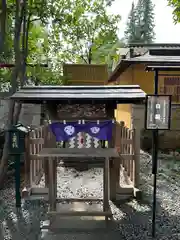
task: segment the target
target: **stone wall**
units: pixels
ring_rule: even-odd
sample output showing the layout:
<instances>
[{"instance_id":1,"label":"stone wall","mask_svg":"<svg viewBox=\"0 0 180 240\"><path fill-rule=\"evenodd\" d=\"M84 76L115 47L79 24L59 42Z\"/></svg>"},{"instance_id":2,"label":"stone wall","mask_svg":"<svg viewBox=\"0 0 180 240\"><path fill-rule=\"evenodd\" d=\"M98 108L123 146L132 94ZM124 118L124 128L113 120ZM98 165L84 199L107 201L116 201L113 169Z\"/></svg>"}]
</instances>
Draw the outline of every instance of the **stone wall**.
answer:
<instances>
[{"instance_id":1,"label":"stone wall","mask_svg":"<svg viewBox=\"0 0 180 240\"><path fill-rule=\"evenodd\" d=\"M40 113L41 109L40 105L28 104L24 104L22 107L22 109L19 120L22 124L27 125L31 125L36 126L40 125ZM7 121L8 117L9 104L9 100L0 99L0 129L4 129L6 126Z\"/></svg>"},{"instance_id":2,"label":"stone wall","mask_svg":"<svg viewBox=\"0 0 180 240\"><path fill-rule=\"evenodd\" d=\"M26 126L39 126L40 124L40 115L41 107L40 105L28 104L24 104L22 107L21 113L20 116L19 121ZM5 136L5 131L4 131L7 127L8 114L9 108L9 100L0 99L0 162L1 160L2 152L4 144Z\"/></svg>"},{"instance_id":3,"label":"stone wall","mask_svg":"<svg viewBox=\"0 0 180 240\"><path fill-rule=\"evenodd\" d=\"M180 106L178 105L172 105L171 114L171 130L169 131L159 131L159 145L160 149L165 150L165 149L174 150L180 149ZM147 150L151 149L152 141L152 132L148 130L144 130L144 126L145 106L143 105L132 105L132 125L136 128L142 129L141 130L141 148L145 150Z\"/></svg>"}]
</instances>

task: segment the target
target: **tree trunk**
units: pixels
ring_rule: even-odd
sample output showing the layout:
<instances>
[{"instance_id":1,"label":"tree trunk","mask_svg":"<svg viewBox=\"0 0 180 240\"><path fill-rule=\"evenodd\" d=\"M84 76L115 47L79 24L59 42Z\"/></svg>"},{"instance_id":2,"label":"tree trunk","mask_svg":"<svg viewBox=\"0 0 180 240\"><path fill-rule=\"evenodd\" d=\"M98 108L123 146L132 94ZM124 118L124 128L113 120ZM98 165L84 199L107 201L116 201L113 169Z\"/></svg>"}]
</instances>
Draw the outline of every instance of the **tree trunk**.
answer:
<instances>
[{"instance_id":1,"label":"tree trunk","mask_svg":"<svg viewBox=\"0 0 180 240\"><path fill-rule=\"evenodd\" d=\"M7 7L6 0L1 0L0 7L0 12L1 10L0 15L0 54L1 54L5 51L5 47L6 31L6 23L7 11Z\"/></svg>"},{"instance_id":2,"label":"tree trunk","mask_svg":"<svg viewBox=\"0 0 180 240\"><path fill-rule=\"evenodd\" d=\"M23 13L23 18L22 22L23 26L22 39L22 46L21 59L20 65L21 63L21 69L19 69L20 77L20 85L21 87L25 84L26 80L26 64L28 53L28 47L29 29L30 25L31 13L28 14L28 20L27 17L27 12L28 2L25 0L24 0ZM14 118L14 122L15 124L18 122L22 107L22 105L20 102L17 106L17 107Z\"/></svg>"},{"instance_id":3,"label":"tree trunk","mask_svg":"<svg viewBox=\"0 0 180 240\"><path fill-rule=\"evenodd\" d=\"M18 85L18 78L20 67L20 62L21 64L20 57L21 59L20 46L20 42L21 28L23 17L24 10L23 9L24 6L20 6L20 1L18 0L16 0L16 6L15 21L14 38L14 42L15 62L15 67L14 67L11 79L11 92L12 94L17 91L16 90ZM8 150L9 148L8 144L9 140L9 134L10 133L6 132L5 139L4 147L3 149L3 153L0 164L0 186L2 186L4 178L5 178L7 172L8 162L9 152ZM12 100L10 100L9 105L8 121L7 128L9 129L13 123L14 117L13 119L15 107L15 102ZM23 0L25 1L27 0Z\"/></svg>"},{"instance_id":4,"label":"tree trunk","mask_svg":"<svg viewBox=\"0 0 180 240\"><path fill-rule=\"evenodd\" d=\"M0 163L0 188L3 186L3 182L7 172L8 165L8 161L9 151L8 152L9 147L8 145L9 139L9 135L7 131L6 130L5 137L5 142L4 144L2 157ZM10 99L9 106L8 121L8 125L9 127L12 123L13 115L15 106L15 102L11 100Z\"/></svg>"}]
</instances>

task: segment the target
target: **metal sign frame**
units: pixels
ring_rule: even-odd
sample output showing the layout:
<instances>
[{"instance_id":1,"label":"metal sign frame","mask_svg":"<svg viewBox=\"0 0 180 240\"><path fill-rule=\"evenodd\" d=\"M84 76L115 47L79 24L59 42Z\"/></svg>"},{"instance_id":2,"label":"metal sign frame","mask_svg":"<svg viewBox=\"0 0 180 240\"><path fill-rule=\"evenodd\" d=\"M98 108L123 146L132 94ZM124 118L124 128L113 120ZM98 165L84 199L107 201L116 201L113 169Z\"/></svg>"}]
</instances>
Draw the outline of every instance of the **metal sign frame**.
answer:
<instances>
[{"instance_id":1,"label":"metal sign frame","mask_svg":"<svg viewBox=\"0 0 180 240\"><path fill-rule=\"evenodd\" d=\"M145 114L145 120L144 125L146 130L157 130L155 129L160 130L170 130L171 124L171 101L172 97L171 95L167 95L157 94L156 95L150 94L151 95L146 95ZM167 128L163 128L162 126L162 128L158 127L156 128L152 128L148 127L147 120L148 122L148 101L149 97L152 97L157 98L158 101L158 98L167 98L169 105L169 107L167 117L168 123Z\"/></svg>"}]
</instances>

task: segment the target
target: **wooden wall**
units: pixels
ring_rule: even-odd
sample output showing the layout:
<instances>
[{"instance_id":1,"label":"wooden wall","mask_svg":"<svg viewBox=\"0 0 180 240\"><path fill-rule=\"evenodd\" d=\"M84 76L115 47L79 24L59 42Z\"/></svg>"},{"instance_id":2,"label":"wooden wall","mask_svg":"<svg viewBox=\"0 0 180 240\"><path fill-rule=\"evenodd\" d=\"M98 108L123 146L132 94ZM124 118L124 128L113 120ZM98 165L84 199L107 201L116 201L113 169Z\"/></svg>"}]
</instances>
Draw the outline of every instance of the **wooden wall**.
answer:
<instances>
[{"instance_id":1,"label":"wooden wall","mask_svg":"<svg viewBox=\"0 0 180 240\"><path fill-rule=\"evenodd\" d=\"M67 84L70 85L105 85L107 84L108 76L108 69L107 65L101 64L103 65L98 65L90 64L92 65L86 64L64 64L63 69L63 73L66 79Z\"/></svg>"},{"instance_id":2,"label":"wooden wall","mask_svg":"<svg viewBox=\"0 0 180 240\"><path fill-rule=\"evenodd\" d=\"M163 94L162 92L164 85L164 79L168 77L169 81L168 85L172 80L172 85L166 86L166 92L165 94L169 94L175 96L173 99L171 113L171 130L173 131L168 131L161 133L161 148L163 149L168 147L173 148L180 148L180 102L178 102L178 95L180 95L180 72L160 72L161 76L159 78L159 93ZM144 91L148 94L154 94L154 72L145 72L145 64L138 64L130 67L123 73L119 77L116 82L116 84L124 85L125 84L129 84L139 85L143 91ZM144 128L144 105L139 106L133 105L118 105L116 112L117 119L125 122L126 126L129 127L133 126L139 128L143 130ZM146 136L142 136L142 142L146 142L144 138L150 138L151 133L146 134Z\"/></svg>"}]
</instances>

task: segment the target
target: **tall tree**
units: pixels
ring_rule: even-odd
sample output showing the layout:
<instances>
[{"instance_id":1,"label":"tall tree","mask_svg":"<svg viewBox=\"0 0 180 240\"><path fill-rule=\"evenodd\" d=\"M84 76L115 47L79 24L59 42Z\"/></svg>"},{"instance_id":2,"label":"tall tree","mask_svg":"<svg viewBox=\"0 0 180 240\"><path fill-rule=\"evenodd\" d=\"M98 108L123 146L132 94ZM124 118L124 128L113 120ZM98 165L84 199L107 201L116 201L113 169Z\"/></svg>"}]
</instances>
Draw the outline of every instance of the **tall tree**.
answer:
<instances>
[{"instance_id":1,"label":"tall tree","mask_svg":"<svg viewBox=\"0 0 180 240\"><path fill-rule=\"evenodd\" d=\"M117 34L118 32L118 27L120 19L120 15L113 15L108 13L108 5L110 5L112 1L102 0L92 0L91 2L88 0L81 1L77 0L69 1L69 4L67 5L68 0L63 6L67 8L62 10L60 16L55 19L52 25L51 35L53 35L52 40L53 51L59 52L59 59L70 62L91 64L92 63L106 63L106 56L104 52L102 47L109 45L113 46L119 42Z\"/></svg>"},{"instance_id":2,"label":"tall tree","mask_svg":"<svg viewBox=\"0 0 180 240\"><path fill-rule=\"evenodd\" d=\"M5 61L6 64L7 59L3 59L5 47L7 43L5 40L11 40L13 48L12 47L11 64L14 60L14 65L10 79L10 89L11 93L14 93L19 85L24 85L25 83L24 81L26 73L26 64L28 49L27 51L28 35L29 29L27 17L30 12L31 7L28 10L28 0L15 0L15 4L8 0L7 2L3 0L4 1L3 6L1 3L1 9L8 10L8 18L7 13L3 15L1 14L3 10L1 10L0 15L1 13L0 20L0 51L1 63ZM8 132L6 132L4 145L2 157L0 163L0 186L4 178L8 165L8 142L9 136ZM7 128L10 128L12 124L17 123L21 109L21 105L19 103L16 109L15 105L15 101L11 100L9 102L9 107L7 123ZM10 39L8 39L5 30L8 23L11 30ZM10 16L14 21L8 21Z\"/></svg>"},{"instance_id":3,"label":"tall tree","mask_svg":"<svg viewBox=\"0 0 180 240\"><path fill-rule=\"evenodd\" d=\"M125 37L128 43L134 42L136 39L136 18L135 5L133 1L132 5L128 18L125 34Z\"/></svg>"},{"instance_id":4,"label":"tall tree","mask_svg":"<svg viewBox=\"0 0 180 240\"><path fill-rule=\"evenodd\" d=\"M0 64L2 62L15 64L11 72L6 69L0 69L0 87L3 80L8 81L12 93L16 91L18 86L26 84L27 79L31 77L36 82L53 84L62 83L63 79L61 75L61 67L63 62L90 63L104 63L111 62L116 55L116 50L121 44L117 35L120 15L112 15L108 13L108 7L112 5L113 0L83 0L85 1L76 0L2 0L0 6ZM0 164L0 186L6 172L8 160L8 133L7 133L3 151L3 155ZM21 108L20 104L16 109L14 101L10 101L7 127L17 122ZM45 70L41 68L39 63L49 61L52 65ZM2 58L5 50L8 57L7 59ZM37 65L30 68L29 63Z\"/></svg>"},{"instance_id":5,"label":"tall tree","mask_svg":"<svg viewBox=\"0 0 180 240\"><path fill-rule=\"evenodd\" d=\"M25 0L21 2L18 0L16 0L15 3L15 12L14 41L14 49L15 65L11 78L11 92L13 93L16 91L17 87L17 81L20 69L21 62L20 47L20 39L21 27L23 19L25 4ZM6 134L5 141L4 145L2 158L0 164L0 184L4 178L7 169L8 163L8 149L9 135L7 131ZM13 123L14 114L15 110L15 101L11 100L10 102L9 100L9 107L8 120L7 127L10 128Z\"/></svg>"},{"instance_id":6,"label":"tall tree","mask_svg":"<svg viewBox=\"0 0 180 240\"><path fill-rule=\"evenodd\" d=\"M135 8L133 3L132 7L127 24L127 29L125 33L126 37L128 43L152 43L155 37L154 28L155 27L154 20L154 6L152 2L152 0L139 0Z\"/></svg>"},{"instance_id":7,"label":"tall tree","mask_svg":"<svg viewBox=\"0 0 180 240\"><path fill-rule=\"evenodd\" d=\"M6 22L7 18L7 7L6 0L1 0L0 5L0 53L2 53L3 52L6 38L6 28L7 20Z\"/></svg>"},{"instance_id":8,"label":"tall tree","mask_svg":"<svg viewBox=\"0 0 180 240\"><path fill-rule=\"evenodd\" d=\"M154 30L155 25L154 22L154 5L152 2L152 0L139 0L136 7L136 17L138 22L137 23L138 33L141 38L141 39L143 42L144 43L151 43L154 39L155 35Z\"/></svg>"}]
</instances>

